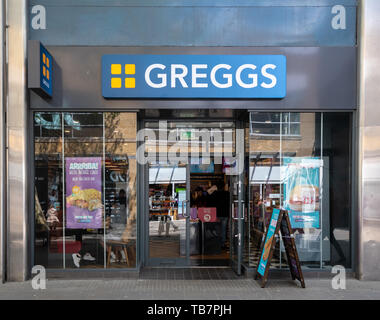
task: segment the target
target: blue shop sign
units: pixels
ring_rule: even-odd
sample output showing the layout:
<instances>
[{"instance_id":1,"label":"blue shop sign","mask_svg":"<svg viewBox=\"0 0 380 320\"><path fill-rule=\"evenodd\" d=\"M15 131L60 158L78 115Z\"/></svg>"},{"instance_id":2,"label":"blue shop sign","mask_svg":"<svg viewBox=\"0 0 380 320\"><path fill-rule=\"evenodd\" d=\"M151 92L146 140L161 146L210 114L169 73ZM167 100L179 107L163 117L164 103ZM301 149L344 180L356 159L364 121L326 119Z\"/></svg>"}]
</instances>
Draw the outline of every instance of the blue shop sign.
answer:
<instances>
[{"instance_id":1,"label":"blue shop sign","mask_svg":"<svg viewBox=\"0 0 380 320\"><path fill-rule=\"evenodd\" d=\"M28 40L28 88L31 89L42 97L45 98L51 98L53 94L53 57L49 52L39 41L35 40Z\"/></svg>"},{"instance_id":2,"label":"blue shop sign","mask_svg":"<svg viewBox=\"0 0 380 320\"><path fill-rule=\"evenodd\" d=\"M102 93L104 98L229 98L233 99L244 98L284 98L286 94L286 57L282 55L103 55L102 60Z\"/></svg>"},{"instance_id":3,"label":"blue shop sign","mask_svg":"<svg viewBox=\"0 0 380 320\"><path fill-rule=\"evenodd\" d=\"M40 86L43 91L50 96L52 96L52 64L53 60L51 55L47 50L41 43L40 45Z\"/></svg>"}]
</instances>

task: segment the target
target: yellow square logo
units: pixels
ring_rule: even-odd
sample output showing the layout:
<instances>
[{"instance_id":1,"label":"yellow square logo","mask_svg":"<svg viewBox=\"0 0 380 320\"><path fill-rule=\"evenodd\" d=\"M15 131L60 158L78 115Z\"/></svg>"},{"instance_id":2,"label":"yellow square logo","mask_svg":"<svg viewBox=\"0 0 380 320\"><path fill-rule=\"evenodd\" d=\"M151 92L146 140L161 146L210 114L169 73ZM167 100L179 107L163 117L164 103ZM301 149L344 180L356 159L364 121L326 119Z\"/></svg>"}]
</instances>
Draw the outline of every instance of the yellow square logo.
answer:
<instances>
[{"instance_id":1,"label":"yellow square logo","mask_svg":"<svg viewBox=\"0 0 380 320\"><path fill-rule=\"evenodd\" d=\"M49 77L50 79L49 70L46 70L46 76L47 80L50 80Z\"/></svg>"},{"instance_id":2,"label":"yellow square logo","mask_svg":"<svg viewBox=\"0 0 380 320\"><path fill-rule=\"evenodd\" d=\"M46 57L46 64L47 68L51 67L49 66L50 62L48 57Z\"/></svg>"},{"instance_id":3,"label":"yellow square logo","mask_svg":"<svg viewBox=\"0 0 380 320\"><path fill-rule=\"evenodd\" d=\"M135 88L135 78L126 78L125 81L125 88Z\"/></svg>"},{"instance_id":4,"label":"yellow square logo","mask_svg":"<svg viewBox=\"0 0 380 320\"><path fill-rule=\"evenodd\" d=\"M43 63L46 64L46 56L44 52L43 55Z\"/></svg>"},{"instance_id":5,"label":"yellow square logo","mask_svg":"<svg viewBox=\"0 0 380 320\"><path fill-rule=\"evenodd\" d=\"M111 88L121 88L122 84L122 82L121 78L111 78Z\"/></svg>"},{"instance_id":6,"label":"yellow square logo","mask_svg":"<svg viewBox=\"0 0 380 320\"><path fill-rule=\"evenodd\" d=\"M135 73L135 64L126 64L125 67L125 74L130 75L136 74Z\"/></svg>"},{"instance_id":7,"label":"yellow square logo","mask_svg":"<svg viewBox=\"0 0 380 320\"><path fill-rule=\"evenodd\" d=\"M121 74L121 64L112 64L111 67L111 74L115 75L120 74Z\"/></svg>"},{"instance_id":8,"label":"yellow square logo","mask_svg":"<svg viewBox=\"0 0 380 320\"><path fill-rule=\"evenodd\" d=\"M43 76L46 77L46 68L47 67L43 66Z\"/></svg>"}]
</instances>

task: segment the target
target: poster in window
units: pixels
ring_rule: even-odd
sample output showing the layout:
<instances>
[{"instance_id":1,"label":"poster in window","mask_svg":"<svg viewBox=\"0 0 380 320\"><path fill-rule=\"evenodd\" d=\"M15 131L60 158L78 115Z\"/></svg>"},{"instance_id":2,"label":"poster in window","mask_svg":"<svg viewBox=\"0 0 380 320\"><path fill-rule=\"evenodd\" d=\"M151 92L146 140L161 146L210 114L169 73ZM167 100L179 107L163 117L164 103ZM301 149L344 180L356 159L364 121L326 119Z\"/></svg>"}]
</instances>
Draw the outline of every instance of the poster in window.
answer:
<instances>
[{"instance_id":1,"label":"poster in window","mask_svg":"<svg viewBox=\"0 0 380 320\"><path fill-rule=\"evenodd\" d=\"M322 159L311 157L287 157L283 159L283 172L282 177L284 184L284 208L289 211L289 216L292 228L320 228L320 170L322 163Z\"/></svg>"},{"instance_id":2,"label":"poster in window","mask_svg":"<svg viewBox=\"0 0 380 320\"><path fill-rule=\"evenodd\" d=\"M178 214L183 215L182 208L183 205L183 210L186 211L186 189L184 188L176 188L176 192L178 197Z\"/></svg>"},{"instance_id":3,"label":"poster in window","mask_svg":"<svg viewBox=\"0 0 380 320\"><path fill-rule=\"evenodd\" d=\"M102 184L101 157L72 157L70 158L66 158L66 228L71 229L98 229L103 227L103 213L102 194L101 190Z\"/></svg>"}]
</instances>

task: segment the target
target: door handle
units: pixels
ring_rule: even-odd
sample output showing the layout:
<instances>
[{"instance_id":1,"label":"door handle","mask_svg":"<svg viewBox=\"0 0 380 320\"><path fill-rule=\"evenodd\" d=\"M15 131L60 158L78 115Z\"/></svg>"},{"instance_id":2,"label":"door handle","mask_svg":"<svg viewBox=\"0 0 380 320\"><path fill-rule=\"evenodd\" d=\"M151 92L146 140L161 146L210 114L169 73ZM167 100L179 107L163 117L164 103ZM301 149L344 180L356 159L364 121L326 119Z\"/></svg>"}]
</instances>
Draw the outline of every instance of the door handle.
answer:
<instances>
[{"instance_id":1,"label":"door handle","mask_svg":"<svg viewBox=\"0 0 380 320\"><path fill-rule=\"evenodd\" d=\"M234 211L235 208L234 203L238 203L239 201L240 200L235 200L234 202L233 200L232 207L232 218L233 220L237 220L241 219L244 220L245 212L245 202L242 200L241 199L243 209L243 213L241 218L235 218L234 215L235 214Z\"/></svg>"},{"instance_id":2,"label":"door handle","mask_svg":"<svg viewBox=\"0 0 380 320\"><path fill-rule=\"evenodd\" d=\"M236 238L238 238L238 244L240 247L241 243L241 233L240 232L237 234L233 236Z\"/></svg>"},{"instance_id":3,"label":"door handle","mask_svg":"<svg viewBox=\"0 0 380 320\"><path fill-rule=\"evenodd\" d=\"M190 201L186 199L187 200L183 200L182 203L182 213L183 217L187 218L191 218L189 217L191 216L185 213L184 204ZM188 208L186 205L186 212Z\"/></svg>"},{"instance_id":4,"label":"door handle","mask_svg":"<svg viewBox=\"0 0 380 320\"><path fill-rule=\"evenodd\" d=\"M235 213L235 209L234 202L236 201L233 201L231 211L231 216L233 220L236 220L239 219L234 217Z\"/></svg>"}]
</instances>

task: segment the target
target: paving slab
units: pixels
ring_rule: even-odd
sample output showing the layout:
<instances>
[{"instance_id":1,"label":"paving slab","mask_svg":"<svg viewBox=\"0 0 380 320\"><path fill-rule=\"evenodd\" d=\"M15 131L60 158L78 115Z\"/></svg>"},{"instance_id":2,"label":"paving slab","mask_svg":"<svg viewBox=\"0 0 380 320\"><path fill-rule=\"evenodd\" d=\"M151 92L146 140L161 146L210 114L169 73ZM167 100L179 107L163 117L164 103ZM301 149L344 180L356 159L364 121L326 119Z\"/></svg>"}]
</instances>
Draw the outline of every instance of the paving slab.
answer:
<instances>
[{"instance_id":1,"label":"paving slab","mask_svg":"<svg viewBox=\"0 0 380 320\"><path fill-rule=\"evenodd\" d=\"M299 287L297 282L286 280L272 280L268 281L266 288L261 288L259 282L250 279L222 280L188 280L183 278L179 280L168 278L164 280L148 279L106 279L84 280L51 279L47 281L47 288L43 290L33 290L31 281L18 283L14 282L8 282L0 285L0 300L7 300L20 299L45 300L56 299L60 300L73 299L100 299L153 300L209 300L276 300L280 299L293 300L346 300L357 299L380 300L380 282L362 281L351 279L346 281L346 290L334 290L331 285L331 281L327 279L307 279L305 289Z\"/></svg>"}]
</instances>

